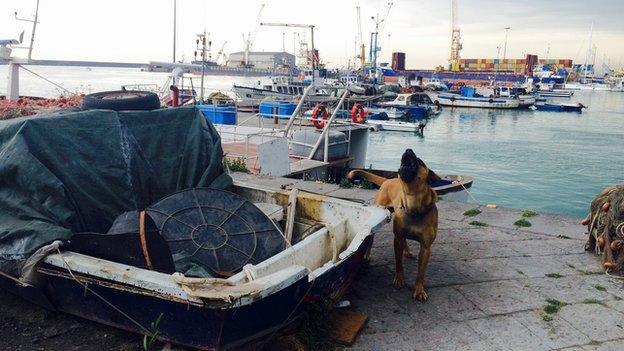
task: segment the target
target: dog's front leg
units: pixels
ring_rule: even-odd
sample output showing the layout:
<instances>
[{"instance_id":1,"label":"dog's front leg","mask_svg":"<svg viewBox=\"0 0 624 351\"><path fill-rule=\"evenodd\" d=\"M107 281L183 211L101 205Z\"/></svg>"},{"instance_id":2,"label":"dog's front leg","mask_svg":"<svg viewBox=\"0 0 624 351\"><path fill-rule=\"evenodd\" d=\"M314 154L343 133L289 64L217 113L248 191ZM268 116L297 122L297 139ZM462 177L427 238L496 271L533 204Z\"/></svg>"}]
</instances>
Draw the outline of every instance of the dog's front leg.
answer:
<instances>
[{"instance_id":1,"label":"dog's front leg","mask_svg":"<svg viewBox=\"0 0 624 351\"><path fill-rule=\"evenodd\" d=\"M427 293L425 292L424 285L425 274L427 269L428 263L430 257L431 249L430 245L425 246L424 244L421 244L419 254L418 271L418 275L413 294L413 298L421 301L425 301L428 297Z\"/></svg>"},{"instance_id":2,"label":"dog's front leg","mask_svg":"<svg viewBox=\"0 0 624 351\"><path fill-rule=\"evenodd\" d=\"M393 281L393 285L397 288L403 287L405 283L405 279L403 263L403 254L405 247L406 241L405 237L394 234L394 249L396 269L395 276Z\"/></svg>"}]
</instances>

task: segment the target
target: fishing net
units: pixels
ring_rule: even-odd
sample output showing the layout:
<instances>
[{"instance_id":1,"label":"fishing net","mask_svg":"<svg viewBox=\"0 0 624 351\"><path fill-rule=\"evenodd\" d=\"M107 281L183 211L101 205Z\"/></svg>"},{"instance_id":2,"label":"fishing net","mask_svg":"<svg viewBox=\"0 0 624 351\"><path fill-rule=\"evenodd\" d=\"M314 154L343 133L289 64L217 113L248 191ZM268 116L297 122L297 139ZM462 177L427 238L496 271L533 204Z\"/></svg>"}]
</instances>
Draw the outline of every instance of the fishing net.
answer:
<instances>
[{"instance_id":1,"label":"fishing net","mask_svg":"<svg viewBox=\"0 0 624 351\"><path fill-rule=\"evenodd\" d=\"M594 251L602 257L603 268L610 272L622 275L624 274L624 184L621 184L608 187L601 191L591 203L590 208L590 214L584 221L588 226L588 231L589 237L586 246L586 250L590 251Z\"/></svg>"}]
</instances>

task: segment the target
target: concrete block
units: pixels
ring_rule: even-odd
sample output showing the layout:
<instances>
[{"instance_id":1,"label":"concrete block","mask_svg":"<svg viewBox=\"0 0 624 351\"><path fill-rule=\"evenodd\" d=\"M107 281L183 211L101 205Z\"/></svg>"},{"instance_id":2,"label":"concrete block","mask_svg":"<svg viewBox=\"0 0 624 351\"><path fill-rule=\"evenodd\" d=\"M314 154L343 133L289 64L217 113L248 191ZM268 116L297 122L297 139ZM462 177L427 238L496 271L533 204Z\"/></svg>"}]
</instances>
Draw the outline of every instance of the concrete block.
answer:
<instances>
[{"instance_id":1,"label":"concrete block","mask_svg":"<svg viewBox=\"0 0 624 351\"><path fill-rule=\"evenodd\" d=\"M589 337L593 341L602 342L620 338L624 338L624 330L623 326L624 320L624 314L610 308L597 304L576 304L562 307L557 316L563 318L578 330Z\"/></svg>"},{"instance_id":2,"label":"concrete block","mask_svg":"<svg viewBox=\"0 0 624 351\"><path fill-rule=\"evenodd\" d=\"M498 350L550 350L551 348L548 340L543 338L537 338L528 327L522 324L520 320L513 315L504 315L500 316L471 320L466 322L479 336L493 345Z\"/></svg>"},{"instance_id":3,"label":"concrete block","mask_svg":"<svg viewBox=\"0 0 624 351\"><path fill-rule=\"evenodd\" d=\"M540 308L543 306L544 302L542 296L533 290L524 286L519 280L504 280L462 285L456 287L467 299L476 304L479 309L490 315L502 314Z\"/></svg>"}]
</instances>

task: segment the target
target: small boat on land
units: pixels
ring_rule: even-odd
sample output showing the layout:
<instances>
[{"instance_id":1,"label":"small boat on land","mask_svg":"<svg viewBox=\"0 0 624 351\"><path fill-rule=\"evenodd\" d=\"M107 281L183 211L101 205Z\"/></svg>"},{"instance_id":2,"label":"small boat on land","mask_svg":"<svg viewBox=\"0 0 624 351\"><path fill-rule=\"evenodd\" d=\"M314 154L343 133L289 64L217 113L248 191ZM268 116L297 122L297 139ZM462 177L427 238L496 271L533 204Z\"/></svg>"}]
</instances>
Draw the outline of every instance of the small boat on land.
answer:
<instances>
[{"instance_id":1,"label":"small boat on land","mask_svg":"<svg viewBox=\"0 0 624 351\"><path fill-rule=\"evenodd\" d=\"M0 258L0 287L48 308L140 334L153 335L163 341L203 350L217 350L238 348L261 349L267 340L299 322L305 304L327 298L338 301L351 283L372 244L374 230L384 222L389 213L382 208L305 192L265 189L223 172L221 140L214 127L194 106L146 111L87 110L11 120L0 127L0 151L17 151L0 163L11 162L11 167L0 167L0 176L16 180L0 190L0 199L23 191L16 202L0 201L0 213L12 213L0 225L0 243L6 254ZM29 147L45 145L46 153L24 157ZM43 204L25 200L31 196L57 199ZM161 156L185 154L184 161ZM46 166L64 171L45 173ZM55 157L62 154L68 159Z\"/></svg>"},{"instance_id":2,"label":"small boat on land","mask_svg":"<svg viewBox=\"0 0 624 351\"><path fill-rule=\"evenodd\" d=\"M557 103L551 102L546 102L544 103L538 103L534 105L534 109L540 111L564 112L582 112L582 109L587 107L580 103L574 104Z\"/></svg>"},{"instance_id":3,"label":"small boat on land","mask_svg":"<svg viewBox=\"0 0 624 351\"><path fill-rule=\"evenodd\" d=\"M493 108L494 109L511 109L518 108L520 104L519 99L510 97L486 97L476 93L475 88L469 87L461 87L459 93L442 93L438 94L436 100L441 106L460 107Z\"/></svg>"},{"instance_id":4,"label":"small boat on land","mask_svg":"<svg viewBox=\"0 0 624 351\"><path fill-rule=\"evenodd\" d=\"M430 183L430 185L440 197L442 194L445 200L458 201L464 201L468 199L467 189L471 188L473 181L473 177L467 175L447 174L439 174L440 179ZM394 171L370 169L360 169L389 179L398 177L398 172ZM354 178L355 182L362 181L358 177ZM377 186L373 184L373 188L377 188Z\"/></svg>"}]
</instances>

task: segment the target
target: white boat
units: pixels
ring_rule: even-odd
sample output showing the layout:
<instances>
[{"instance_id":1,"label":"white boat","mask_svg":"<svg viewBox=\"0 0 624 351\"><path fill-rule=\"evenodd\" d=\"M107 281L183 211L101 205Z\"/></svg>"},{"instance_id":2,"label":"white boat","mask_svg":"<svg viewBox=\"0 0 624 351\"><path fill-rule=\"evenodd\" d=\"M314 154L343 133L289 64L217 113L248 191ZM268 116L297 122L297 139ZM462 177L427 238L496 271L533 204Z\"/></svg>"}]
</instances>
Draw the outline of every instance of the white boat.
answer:
<instances>
[{"instance_id":1,"label":"white boat","mask_svg":"<svg viewBox=\"0 0 624 351\"><path fill-rule=\"evenodd\" d=\"M609 85L602 83L582 83L576 82L574 83L566 83L565 86L566 89L575 90L581 90L602 91L608 91L612 89Z\"/></svg>"},{"instance_id":2,"label":"white boat","mask_svg":"<svg viewBox=\"0 0 624 351\"><path fill-rule=\"evenodd\" d=\"M276 76L272 77L262 78L256 81L252 84L244 85L240 85L234 84L232 90L238 99L237 104L241 108L257 109L261 101L268 97L283 100L293 100L298 96L302 96L304 91L309 84L303 81L297 81L289 76ZM308 95L307 100L311 102L326 102L334 99L320 89L319 93Z\"/></svg>"},{"instance_id":3,"label":"white boat","mask_svg":"<svg viewBox=\"0 0 624 351\"><path fill-rule=\"evenodd\" d=\"M612 86L611 87L611 91L616 92L624 92L624 77L615 77L611 79Z\"/></svg>"},{"instance_id":4,"label":"white boat","mask_svg":"<svg viewBox=\"0 0 624 351\"><path fill-rule=\"evenodd\" d=\"M425 125L424 123L420 123L408 122L389 120L367 120L365 123L371 127L370 129L374 131L384 131L407 132L415 133L421 131L422 132Z\"/></svg>"},{"instance_id":5,"label":"white boat","mask_svg":"<svg viewBox=\"0 0 624 351\"><path fill-rule=\"evenodd\" d=\"M509 109L518 108L520 103L519 99L506 97L491 97L469 96L453 93L442 93L437 95L437 100L441 106L460 107L491 108L498 109Z\"/></svg>"},{"instance_id":6,"label":"white boat","mask_svg":"<svg viewBox=\"0 0 624 351\"><path fill-rule=\"evenodd\" d=\"M519 108L527 108L535 104L536 100L535 95L528 93L526 89L522 87L515 87L497 86L493 86L495 87L478 88L477 91L480 95L490 97L518 98L519 102Z\"/></svg>"}]
</instances>

